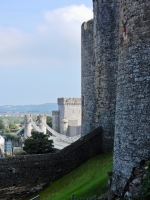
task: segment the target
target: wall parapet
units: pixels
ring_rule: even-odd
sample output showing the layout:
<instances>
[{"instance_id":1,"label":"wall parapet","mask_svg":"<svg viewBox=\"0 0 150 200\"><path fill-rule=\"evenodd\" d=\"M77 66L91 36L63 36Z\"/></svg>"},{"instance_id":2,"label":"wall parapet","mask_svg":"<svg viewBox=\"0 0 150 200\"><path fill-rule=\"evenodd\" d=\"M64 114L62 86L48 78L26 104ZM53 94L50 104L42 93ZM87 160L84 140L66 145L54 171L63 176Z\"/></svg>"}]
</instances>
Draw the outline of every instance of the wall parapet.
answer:
<instances>
[{"instance_id":1,"label":"wall parapet","mask_svg":"<svg viewBox=\"0 0 150 200\"><path fill-rule=\"evenodd\" d=\"M101 142L102 144L102 129L101 127L81 138L76 142L57 153L51 154L47 154L29 155L17 157L4 158L0 159L0 180L1 178L0 187L0 199L23 199L28 195L35 192L52 183L60 178L64 175L76 168L83 163L89 159L97 154L102 153Z\"/></svg>"}]
</instances>

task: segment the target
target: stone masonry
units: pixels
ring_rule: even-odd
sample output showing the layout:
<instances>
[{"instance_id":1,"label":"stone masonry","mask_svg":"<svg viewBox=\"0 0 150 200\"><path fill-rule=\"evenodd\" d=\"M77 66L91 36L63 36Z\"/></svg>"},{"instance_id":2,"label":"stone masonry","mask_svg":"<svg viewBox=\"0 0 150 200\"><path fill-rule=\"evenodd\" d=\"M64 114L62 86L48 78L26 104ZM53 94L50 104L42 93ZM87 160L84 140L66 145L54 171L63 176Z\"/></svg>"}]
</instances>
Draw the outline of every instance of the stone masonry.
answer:
<instances>
[{"instance_id":1,"label":"stone masonry","mask_svg":"<svg viewBox=\"0 0 150 200\"><path fill-rule=\"evenodd\" d=\"M25 197L31 194L40 190L44 187L52 183L79 166L90 158L102 152L101 146L102 140L102 129L98 128L89 134L79 139L79 140L67 147L57 153L47 154L31 155L14 157L6 158L0 158L0 200L8 200L12 199L17 200L25 199Z\"/></svg>"},{"instance_id":2,"label":"stone masonry","mask_svg":"<svg viewBox=\"0 0 150 200\"><path fill-rule=\"evenodd\" d=\"M95 77L95 72L93 56L93 20L89 20L91 21L85 22L82 25L81 32L82 37L81 38L81 44L82 51L81 49L82 56L81 54L82 64L82 70L81 68L82 78L81 82L82 88L82 131L81 129L82 135L84 135L90 132L95 128L94 125L94 120L95 100L95 81L94 83Z\"/></svg>"},{"instance_id":3,"label":"stone masonry","mask_svg":"<svg viewBox=\"0 0 150 200\"><path fill-rule=\"evenodd\" d=\"M95 73L95 98L96 102L95 107L95 117L94 115L95 128L102 126L104 131L103 134L103 151L109 151L113 149L114 128L115 126L115 116L116 94L117 71L118 63L118 9L118 5L116 1L104 0L99 0L97 1L93 1L94 13L94 51ZM106 143L109 144L109 148L106 148Z\"/></svg>"},{"instance_id":4,"label":"stone masonry","mask_svg":"<svg viewBox=\"0 0 150 200\"><path fill-rule=\"evenodd\" d=\"M102 147L103 151L113 150L113 141L114 143L114 159L112 181L111 189L119 196L124 196L126 185L131 175L134 168L139 166L141 161L150 158L150 71L150 1L148 0L93 0L94 19L82 24L82 91L84 103L82 116L83 118L82 135L87 134L89 130L101 126L103 129L103 138ZM94 71L90 71L92 65ZM93 27L93 33L90 31Z\"/></svg>"},{"instance_id":5,"label":"stone masonry","mask_svg":"<svg viewBox=\"0 0 150 200\"><path fill-rule=\"evenodd\" d=\"M133 0L124 0L120 2L120 23L119 36L120 40L119 43L120 47L119 54L118 79L117 84L117 98L116 111L115 132L114 155L113 178L112 190L116 191L119 195L123 195L125 191L124 190L128 179L130 178L133 168L138 166L141 160L147 160L150 156L150 0L139 0L141 1Z\"/></svg>"},{"instance_id":6,"label":"stone masonry","mask_svg":"<svg viewBox=\"0 0 150 200\"><path fill-rule=\"evenodd\" d=\"M101 0L93 0L94 14L94 19L87 22L82 25L82 64L82 100L84 104L82 107L82 120L83 118L82 127L82 135L86 134L93 129L102 126L104 131L103 134L103 151L109 151L113 149L113 144L115 121L116 92L116 91L118 60L118 13L119 7L117 1ZM110 145L104 145L107 143Z\"/></svg>"}]
</instances>

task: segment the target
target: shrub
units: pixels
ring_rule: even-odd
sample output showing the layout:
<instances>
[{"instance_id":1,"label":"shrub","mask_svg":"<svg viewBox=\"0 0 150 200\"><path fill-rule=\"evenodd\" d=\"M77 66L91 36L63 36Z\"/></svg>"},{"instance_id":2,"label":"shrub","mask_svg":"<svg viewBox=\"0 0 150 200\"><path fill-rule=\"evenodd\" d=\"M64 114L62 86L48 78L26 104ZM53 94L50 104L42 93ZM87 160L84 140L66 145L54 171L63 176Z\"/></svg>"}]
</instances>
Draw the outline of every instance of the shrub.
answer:
<instances>
[{"instance_id":1,"label":"shrub","mask_svg":"<svg viewBox=\"0 0 150 200\"><path fill-rule=\"evenodd\" d=\"M53 151L53 141L51 140L49 140L49 134L46 134L40 133L36 131L32 131L31 136L26 139L25 138L23 150L27 153L30 154L37 154L52 153Z\"/></svg>"},{"instance_id":2,"label":"shrub","mask_svg":"<svg viewBox=\"0 0 150 200\"><path fill-rule=\"evenodd\" d=\"M150 160L147 164L147 168L143 179L142 185L140 191L140 199L143 200L150 200Z\"/></svg>"}]
</instances>

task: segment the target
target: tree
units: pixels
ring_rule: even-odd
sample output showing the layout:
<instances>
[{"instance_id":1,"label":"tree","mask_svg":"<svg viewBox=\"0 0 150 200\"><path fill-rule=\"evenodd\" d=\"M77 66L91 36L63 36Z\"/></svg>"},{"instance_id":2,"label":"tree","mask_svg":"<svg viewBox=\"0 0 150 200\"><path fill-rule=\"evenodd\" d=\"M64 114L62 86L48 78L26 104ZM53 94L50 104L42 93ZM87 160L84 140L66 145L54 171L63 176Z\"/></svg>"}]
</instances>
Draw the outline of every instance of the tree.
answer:
<instances>
[{"instance_id":1,"label":"tree","mask_svg":"<svg viewBox=\"0 0 150 200\"><path fill-rule=\"evenodd\" d=\"M8 128L4 128L4 132L7 133L11 133L10 129Z\"/></svg>"},{"instance_id":2,"label":"tree","mask_svg":"<svg viewBox=\"0 0 150 200\"><path fill-rule=\"evenodd\" d=\"M26 139L25 138L23 150L27 153L30 154L40 154L49 153L53 152L53 140L49 140L49 134L44 134L36 131L32 131L31 136L32 137L30 137Z\"/></svg>"},{"instance_id":3,"label":"tree","mask_svg":"<svg viewBox=\"0 0 150 200\"><path fill-rule=\"evenodd\" d=\"M8 140L18 140L19 138L20 137L11 133L8 133L4 135L6 136Z\"/></svg>"},{"instance_id":4,"label":"tree","mask_svg":"<svg viewBox=\"0 0 150 200\"><path fill-rule=\"evenodd\" d=\"M5 128L5 126L2 120L0 120L0 131L3 132Z\"/></svg>"},{"instance_id":5,"label":"tree","mask_svg":"<svg viewBox=\"0 0 150 200\"><path fill-rule=\"evenodd\" d=\"M17 125L13 123L9 123L9 128L10 130L15 129L13 130L18 130L18 126Z\"/></svg>"}]
</instances>

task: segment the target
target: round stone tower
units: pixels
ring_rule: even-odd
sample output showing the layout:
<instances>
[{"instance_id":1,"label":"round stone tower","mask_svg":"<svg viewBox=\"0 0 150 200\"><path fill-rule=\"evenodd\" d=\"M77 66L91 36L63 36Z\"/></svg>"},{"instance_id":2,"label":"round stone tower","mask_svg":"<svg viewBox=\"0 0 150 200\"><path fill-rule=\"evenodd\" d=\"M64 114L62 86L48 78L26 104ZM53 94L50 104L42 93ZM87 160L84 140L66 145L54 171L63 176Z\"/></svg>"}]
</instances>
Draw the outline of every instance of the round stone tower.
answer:
<instances>
[{"instance_id":1,"label":"round stone tower","mask_svg":"<svg viewBox=\"0 0 150 200\"><path fill-rule=\"evenodd\" d=\"M115 132L113 176L112 179L112 188L115 192L121 196L125 193L125 187L131 175L133 168L139 165L141 161L146 160L150 157L150 1L148 0L142 1L132 0L121 0L120 4L120 24L119 35L120 39L119 62L118 74L117 89L116 118Z\"/></svg>"},{"instance_id":2,"label":"round stone tower","mask_svg":"<svg viewBox=\"0 0 150 200\"><path fill-rule=\"evenodd\" d=\"M46 134L46 127L42 124L42 120L45 124L46 122L46 115L42 114L41 113L38 117L38 121L37 122L39 127L44 134Z\"/></svg>"},{"instance_id":3,"label":"round stone tower","mask_svg":"<svg viewBox=\"0 0 150 200\"><path fill-rule=\"evenodd\" d=\"M67 135L68 131L68 120L65 118L61 120L61 134Z\"/></svg>"},{"instance_id":4,"label":"round stone tower","mask_svg":"<svg viewBox=\"0 0 150 200\"><path fill-rule=\"evenodd\" d=\"M87 134L93 130L94 128L94 123L93 123L95 103L95 72L93 56L93 20L89 20L88 22L84 22L82 25L81 30L81 73L82 79L81 77L82 103L82 122L81 135L83 135Z\"/></svg>"},{"instance_id":5,"label":"round stone tower","mask_svg":"<svg viewBox=\"0 0 150 200\"><path fill-rule=\"evenodd\" d=\"M94 14L94 49L95 83L95 102L96 106L94 115L95 114L94 118L95 128L102 126L103 128L103 151L111 151L113 148L114 131L115 123L115 117L116 95L117 72L118 64L118 15L119 7L117 1L103 0L93 0Z\"/></svg>"},{"instance_id":6,"label":"round stone tower","mask_svg":"<svg viewBox=\"0 0 150 200\"><path fill-rule=\"evenodd\" d=\"M24 120L25 118L25 122L24 135L25 139L26 138L31 136L32 125L31 124L31 115L30 114L26 114Z\"/></svg>"}]
</instances>

